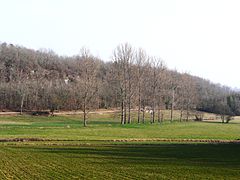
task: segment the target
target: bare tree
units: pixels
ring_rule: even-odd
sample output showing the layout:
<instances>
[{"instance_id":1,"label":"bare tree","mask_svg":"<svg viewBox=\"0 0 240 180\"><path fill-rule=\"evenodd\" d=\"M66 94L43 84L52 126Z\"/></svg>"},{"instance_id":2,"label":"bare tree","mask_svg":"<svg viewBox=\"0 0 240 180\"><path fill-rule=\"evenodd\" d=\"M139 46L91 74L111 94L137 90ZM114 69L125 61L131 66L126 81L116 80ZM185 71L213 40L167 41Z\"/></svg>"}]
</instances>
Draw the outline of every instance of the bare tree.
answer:
<instances>
[{"instance_id":1,"label":"bare tree","mask_svg":"<svg viewBox=\"0 0 240 180\"><path fill-rule=\"evenodd\" d=\"M185 73L181 75L181 82L180 86L181 96L181 104L182 108L180 109L185 109L186 111L186 119L188 122L190 116L189 111L194 109L195 108L196 100L197 102L196 86L192 78L187 74Z\"/></svg>"},{"instance_id":2,"label":"bare tree","mask_svg":"<svg viewBox=\"0 0 240 180\"><path fill-rule=\"evenodd\" d=\"M175 71L169 71L167 74L168 77L167 78L166 85L167 83L166 88L168 92L167 98L166 96L165 99L165 103L167 103L167 107L169 104L171 109L170 112L170 119L171 123L173 121L174 109L176 104L176 100L178 97L177 98L177 93L176 93L179 87L178 83L180 83L178 76L178 73Z\"/></svg>"},{"instance_id":3,"label":"bare tree","mask_svg":"<svg viewBox=\"0 0 240 180\"><path fill-rule=\"evenodd\" d=\"M117 80L119 85L119 91L121 102L121 124L131 123L131 99L133 94L132 87L133 80L132 73L132 64L134 55L133 52L134 52L132 48L129 44L125 44L119 45L114 52L113 59L113 60L115 64L115 69L117 70L116 77ZM127 120L128 117L128 122Z\"/></svg>"},{"instance_id":4,"label":"bare tree","mask_svg":"<svg viewBox=\"0 0 240 180\"><path fill-rule=\"evenodd\" d=\"M163 70L160 59L158 58L149 58L144 50L140 49L136 52L129 44L123 44L118 46L115 50L113 56L113 62L103 62L92 56L85 48L79 56L61 57L50 50L40 50L36 51L19 46L15 46L11 44L3 43L0 46L0 106L1 110L16 110L22 112L25 110L42 110L51 109L53 112L55 109L64 110L74 110L83 109L83 114L84 124L87 125L87 113L94 108L117 108L121 107L121 124L131 123L132 119L132 109L137 107L137 122L145 122L145 109L151 109L152 114L151 118L151 122L156 122L156 116L159 122L163 119L161 112L164 104L166 109L171 109L171 121L173 121L174 109L180 109L180 120L184 119L189 120L191 110L200 110L222 114L239 114L240 111L236 101L235 97L229 97L230 93L234 93L228 88L218 84L214 84L207 80L167 69Z\"/></svg>"},{"instance_id":5,"label":"bare tree","mask_svg":"<svg viewBox=\"0 0 240 180\"><path fill-rule=\"evenodd\" d=\"M150 59L151 67L151 75L150 79L151 85L151 101L152 115L151 122L154 123L155 123L155 117L157 102L157 94L161 92L158 91L161 89L159 89L161 85L160 86L161 78L161 73L163 69L163 63L161 59L159 58L153 57Z\"/></svg>"},{"instance_id":6,"label":"bare tree","mask_svg":"<svg viewBox=\"0 0 240 180\"><path fill-rule=\"evenodd\" d=\"M87 49L82 49L81 51L81 55L82 56L78 57L79 76L76 80L76 87L77 93L76 91L76 96L78 100L78 104L79 104L83 112L83 118L84 126L87 126L87 115L90 110L96 105L95 101L97 96L98 90L98 80L97 76L99 67L99 63L92 56Z\"/></svg>"},{"instance_id":7,"label":"bare tree","mask_svg":"<svg viewBox=\"0 0 240 180\"><path fill-rule=\"evenodd\" d=\"M157 100L157 111L158 109L157 116L157 117L159 124L162 120L161 110L163 106L163 99L165 91L164 89L166 77L165 71L166 69L165 65L161 61L158 71L158 80L157 93L157 97L156 102Z\"/></svg>"},{"instance_id":8,"label":"bare tree","mask_svg":"<svg viewBox=\"0 0 240 180\"><path fill-rule=\"evenodd\" d=\"M144 76L147 75L143 72L145 72L145 67L147 59L147 57L146 53L143 49L139 49L137 53L136 52L136 57L137 73L137 80L136 78L137 84L137 91L138 91L137 95L138 113L137 118L137 122L140 123L141 116L141 112L143 96L144 80ZM142 110L143 112L144 113L144 110ZM144 116L144 114L142 115Z\"/></svg>"}]
</instances>

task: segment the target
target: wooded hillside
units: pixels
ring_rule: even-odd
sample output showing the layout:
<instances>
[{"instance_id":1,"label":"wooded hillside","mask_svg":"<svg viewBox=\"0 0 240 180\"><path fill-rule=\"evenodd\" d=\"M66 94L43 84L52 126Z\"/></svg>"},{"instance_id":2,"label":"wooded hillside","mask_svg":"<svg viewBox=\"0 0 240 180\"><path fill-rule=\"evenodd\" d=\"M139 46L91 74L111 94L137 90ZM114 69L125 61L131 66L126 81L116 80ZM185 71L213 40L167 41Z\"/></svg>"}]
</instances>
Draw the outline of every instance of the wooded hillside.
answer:
<instances>
[{"instance_id":1,"label":"wooded hillside","mask_svg":"<svg viewBox=\"0 0 240 180\"><path fill-rule=\"evenodd\" d=\"M84 113L84 120L89 110L103 108L119 108L121 111L121 124L131 123L131 109L138 109L138 122L144 121L144 114L146 109L152 112L152 123L161 119L161 109L178 109L185 113L185 117L181 117L187 119L189 110L201 110L221 114L236 115L240 115L240 96L229 88L216 84L214 84L207 80L184 73L181 73L168 69L160 58L149 56L143 49L136 49L127 44L119 45L114 51L111 62L104 61L94 56L86 49L82 49L78 55L67 57L59 56L52 51L48 50L34 50L10 44L2 43L0 47L0 110L24 111L57 110L82 110Z\"/></svg>"}]
</instances>

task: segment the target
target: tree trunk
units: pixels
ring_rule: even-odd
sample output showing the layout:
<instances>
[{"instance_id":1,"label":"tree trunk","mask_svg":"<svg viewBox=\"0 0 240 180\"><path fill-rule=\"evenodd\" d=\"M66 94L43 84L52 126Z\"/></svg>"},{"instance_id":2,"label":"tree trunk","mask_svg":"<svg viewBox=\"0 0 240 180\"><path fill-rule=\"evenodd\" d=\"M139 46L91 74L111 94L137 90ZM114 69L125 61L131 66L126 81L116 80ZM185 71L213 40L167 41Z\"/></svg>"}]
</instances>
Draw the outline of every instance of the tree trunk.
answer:
<instances>
[{"instance_id":1,"label":"tree trunk","mask_svg":"<svg viewBox=\"0 0 240 180\"><path fill-rule=\"evenodd\" d=\"M155 104L153 104L152 117L152 123L155 123Z\"/></svg>"},{"instance_id":2,"label":"tree trunk","mask_svg":"<svg viewBox=\"0 0 240 180\"><path fill-rule=\"evenodd\" d=\"M128 124L132 123L131 122L131 97L129 94L128 103Z\"/></svg>"},{"instance_id":3,"label":"tree trunk","mask_svg":"<svg viewBox=\"0 0 240 180\"><path fill-rule=\"evenodd\" d=\"M127 122L127 111L126 100L124 103L124 124L128 123Z\"/></svg>"},{"instance_id":4,"label":"tree trunk","mask_svg":"<svg viewBox=\"0 0 240 180\"><path fill-rule=\"evenodd\" d=\"M87 120L86 117L87 119L86 114L87 116L86 107L86 99L84 99L83 111L83 115L84 127L88 126L87 125Z\"/></svg>"},{"instance_id":5,"label":"tree trunk","mask_svg":"<svg viewBox=\"0 0 240 180\"><path fill-rule=\"evenodd\" d=\"M123 90L121 87L121 124L124 125L124 97Z\"/></svg>"},{"instance_id":6,"label":"tree trunk","mask_svg":"<svg viewBox=\"0 0 240 180\"><path fill-rule=\"evenodd\" d=\"M143 101L143 112L142 119L142 123L145 123L145 103Z\"/></svg>"},{"instance_id":7,"label":"tree trunk","mask_svg":"<svg viewBox=\"0 0 240 180\"><path fill-rule=\"evenodd\" d=\"M140 123L140 119L141 109L141 97L140 84L140 79L139 81L138 94L138 123Z\"/></svg>"},{"instance_id":8,"label":"tree trunk","mask_svg":"<svg viewBox=\"0 0 240 180\"><path fill-rule=\"evenodd\" d=\"M155 98L156 100L155 96L156 98L155 93L155 88L154 86L153 97L152 110L152 123L155 123Z\"/></svg>"},{"instance_id":9,"label":"tree trunk","mask_svg":"<svg viewBox=\"0 0 240 180\"><path fill-rule=\"evenodd\" d=\"M158 123L162 122L161 121L161 111L159 105L158 107Z\"/></svg>"},{"instance_id":10,"label":"tree trunk","mask_svg":"<svg viewBox=\"0 0 240 180\"><path fill-rule=\"evenodd\" d=\"M132 123L131 122L131 102L132 90L131 77L131 73L130 64L128 64L128 69L127 67L128 75L128 124Z\"/></svg>"},{"instance_id":11,"label":"tree trunk","mask_svg":"<svg viewBox=\"0 0 240 180\"><path fill-rule=\"evenodd\" d=\"M88 126L87 125L86 114L86 110L84 110L84 127Z\"/></svg>"},{"instance_id":12,"label":"tree trunk","mask_svg":"<svg viewBox=\"0 0 240 180\"><path fill-rule=\"evenodd\" d=\"M182 122L183 112L182 108L181 110L180 115L180 122Z\"/></svg>"},{"instance_id":13,"label":"tree trunk","mask_svg":"<svg viewBox=\"0 0 240 180\"><path fill-rule=\"evenodd\" d=\"M123 105L124 103L124 124L128 123L127 122L127 94L126 90L127 92L126 87L126 82L125 80L124 91L124 98L123 103L124 101Z\"/></svg>"},{"instance_id":14,"label":"tree trunk","mask_svg":"<svg viewBox=\"0 0 240 180\"><path fill-rule=\"evenodd\" d=\"M140 122L140 117L141 113L140 115L141 109L140 105L138 108L138 120L137 121L139 125Z\"/></svg>"},{"instance_id":15,"label":"tree trunk","mask_svg":"<svg viewBox=\"0 0 240 180\"><path fill-rule=\"evenodd\" d=\"M171 108L171 112L170 119L172 123L173 121L173 104Z\"/></svg>"},{"instance_id":16,"label":"tree trunk","mask_svg":"<svg viewBox=\"0 0 240 180\"><path fill-rule=\"evenodd\" d=\"M224 123L225 116L223 115L221 115L222 123Z\"/></svg>"},{"instance_id":17,"label":"tree trunk","mask_svg":"<svg viewBox=\"0 0 240 180\"><path fill-rule=\"evenodd\" d=\"M131 110L129 106L128 109L128 124L131 124Z\"/></svg>"},{"instance_id":18,"label":"tree trunk","mask_svg":"<svg viewBox=\"0 0 240 180\"><path fill-rule=\"evenodd\" d=\"M121 123L123 126L124 122L124 103L122 99L121 106Z\"/></svg>"},{"instance_id":19,"label":"tree trunk","mask_svg":"<svg viewBox=\"0 0 240 180\"><path fill-rule=\"evenodd\" d=\"M189 121L189 106L187 104L187 121Z\"/></svg>"},{"instance_id":20,"label":"tree trunk","mask_svg":"<svg viewBox=\"0 0 240 180\"><path fill-rule=\"evenodd\" d=\"M23 112L23 108L24 102L25 94L23 94L21 100L20 113L21 116Z\"/></svg>"},{"instance_id":21,"label":"tree trunk","mask_svg":"<svg viewBox=\"0 0 240 180\"><path fill-rule=\"evenodd\" d=\"M175 102L174 97L175 99L174 95L175 96L174 88L172 91L172 97L171 110L171 122L173 122L173 117L174 105L174 100Z\"/></svg>"},{"instance_id":22,"label":"tree trunk","mask_svg":"<svg viewBox=\"0 0 240 180\"><path fill-rule=\"evenodd\" d=\"M162 112L161 117L161 122L163 122L164 118L164 114Z\"/></svg>"}]
</instances>

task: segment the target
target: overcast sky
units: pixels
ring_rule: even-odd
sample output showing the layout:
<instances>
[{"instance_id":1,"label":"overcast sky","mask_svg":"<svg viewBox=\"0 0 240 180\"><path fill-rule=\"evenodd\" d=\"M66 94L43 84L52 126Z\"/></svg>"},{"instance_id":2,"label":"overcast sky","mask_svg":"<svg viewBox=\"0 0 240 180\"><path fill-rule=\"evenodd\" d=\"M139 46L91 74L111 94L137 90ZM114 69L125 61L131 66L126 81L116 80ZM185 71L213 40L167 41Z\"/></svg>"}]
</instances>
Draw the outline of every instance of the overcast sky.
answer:
<instances>
[{"instance_id":1,"label":"overcast sky","mask_svg":"<svg viewBox=\"0 0 240 180\"><path fill-rule=\"evenodd\" d=\"M35 49L44 48L48 48L53 50L60 55L72 55L77 54L82 46L89 48L93 54L105 60L110 60L113 50L118 44L127 42L136 47L142 47L151 55L158 56L162 58L169 68L178 70L181 72L187 72L210 80L217 83L240 88L239 72L240 58L240 1L236 0L0 0L0 41L10 43L16 44Z\"/></svg>"}]
</instances>

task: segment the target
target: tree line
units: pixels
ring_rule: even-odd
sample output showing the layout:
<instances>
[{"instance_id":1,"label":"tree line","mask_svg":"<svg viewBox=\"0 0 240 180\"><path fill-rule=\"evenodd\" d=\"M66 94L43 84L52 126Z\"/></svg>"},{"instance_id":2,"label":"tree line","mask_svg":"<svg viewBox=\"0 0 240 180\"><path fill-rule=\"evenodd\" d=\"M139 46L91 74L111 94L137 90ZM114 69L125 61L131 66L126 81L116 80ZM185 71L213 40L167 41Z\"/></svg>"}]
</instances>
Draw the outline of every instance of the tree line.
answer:
<instances>
[{"instance_id":1,"label":"tree line","mask_svg":"<svg viewBox=\"0 0 240 180\"><path fill-rule=\"evenodd\" d=\"M34 50L19 46L5 43L0 43L0 110L4 111L7 110L18 111L22 113L26 111L37 111L48 110L53 113L56 110L83 110L83 115L84 125L87 126L87 116L88 112L94 109L107 108L118 108L120 112L120 120L121 124L132 123L132 112L137 110L137 123L144 123L146 109L151 113L151 123L163 121L161 110L166 109L171 110L171 122L173 119L173 110L178 109L181 113L180 119L189 119L190 110L199 110L217 113L224 115L240 115L240 95L227 87L212 83L210 81L185 73L181 73L168 69L161 58L150 56L141 48L137 49L128 44L121 44L115 48L111 61L104 61L92 55L88 49L82 48L78 55L66 57L58 55L50 50Z\"/></svg>"}]
</instances>

